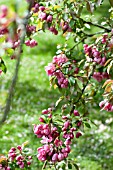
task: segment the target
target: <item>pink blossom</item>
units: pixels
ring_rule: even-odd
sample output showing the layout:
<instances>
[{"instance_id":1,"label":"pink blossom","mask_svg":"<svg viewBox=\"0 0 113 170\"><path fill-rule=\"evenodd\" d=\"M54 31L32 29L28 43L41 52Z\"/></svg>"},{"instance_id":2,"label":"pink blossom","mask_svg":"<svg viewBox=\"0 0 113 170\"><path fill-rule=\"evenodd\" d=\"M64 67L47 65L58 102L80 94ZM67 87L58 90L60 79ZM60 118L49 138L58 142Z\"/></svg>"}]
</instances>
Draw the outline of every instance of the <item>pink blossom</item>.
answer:
<instances>
[{"instance_id":1,"label":"pink blossom","mask_svg":"<svg viewBox=\"0 0 113 170\"><path fill-rule=\"evenodd\" d=\"M54 64L58 64L60 67L64 62L65 64L68 60L68 59L65 54L59 54L61 55L54 56L53 61Z\"/></svg>"},{"instance_id":2,"label":"pink blossom","mask_svg":"<svg viewBox=\"0 0 113 170\"><path fill-rule=\"evenodd\" d=\"M54 64L50 63L49 62L48 66L45 67L45 70L48 76L52 76L55 70L56 69Z\"/></svg>"},{"instance_id":3,"label":"pink blossom","mask_svg":"<svg viewBox=\"0 0 113 170\"><path fill-rule=\"evenodd\" d=\"M58 154L56 152L52 157L52 161L55 162L59 161L58 160Z\"/></svg>"}]
</instances>

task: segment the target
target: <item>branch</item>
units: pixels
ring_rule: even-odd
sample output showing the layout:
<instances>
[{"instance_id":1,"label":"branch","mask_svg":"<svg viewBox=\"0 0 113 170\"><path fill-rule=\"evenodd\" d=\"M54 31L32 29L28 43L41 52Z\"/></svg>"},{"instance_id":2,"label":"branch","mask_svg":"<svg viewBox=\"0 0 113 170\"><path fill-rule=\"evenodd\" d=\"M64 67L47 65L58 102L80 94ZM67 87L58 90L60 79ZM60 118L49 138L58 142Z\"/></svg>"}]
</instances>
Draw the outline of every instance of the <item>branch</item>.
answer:
<instances>
[{"instance_id":1,"label":"branch","mask_svg":"<svg viewBox=\"0 0 113 170\"><path fill-rule=\"evenodd\" d=\"M89 21L86 21L82 19L83 23L88 23L86 24L92 25L99 28L106 30L107 32L111 32L111 29L105 27L98 24L93 23Z\"/></svg>"},{"instance_id":2,"label":"branch","mask_svg":"<svg viewBox=\"0 0 113 170\"><path fill-rule=\"evenodd\" d=\"M90 21L86 21L82 18L79 17L74 11L70 11L70 13L73 19L76 20L76 18L80 19L85 25L85 23L99 28L106 30L107 32L111 32L111 29L105 27L95 23L93 23Z\"/></svg>"},{"instance_id":3,"label":"branch","mask_svg":"<svg viewBox=\"0 0 113 170\"><path fill-rule=\"evenodd\" d=\"M42 170L44 170L45 169L47 164L47 160L46 160L42 168Z\"/></svg>"},{"instance_id":4,"label":"branch","mask_svg":"<svg viewBox=\"0 0 113 170\"><path fill-rule=\"evenodd\" d=\"M73 106L70 112L70 114L72 114L75 108L75 106L80 100L89 82L89 81L91 78L93 74L94 70L96 66L96 62L95 64L94 62L92 70L88 77L88 79L84 87L83 86L82 92L78 99L74 104L73 102Z\"/></svg>"}]
</instances>

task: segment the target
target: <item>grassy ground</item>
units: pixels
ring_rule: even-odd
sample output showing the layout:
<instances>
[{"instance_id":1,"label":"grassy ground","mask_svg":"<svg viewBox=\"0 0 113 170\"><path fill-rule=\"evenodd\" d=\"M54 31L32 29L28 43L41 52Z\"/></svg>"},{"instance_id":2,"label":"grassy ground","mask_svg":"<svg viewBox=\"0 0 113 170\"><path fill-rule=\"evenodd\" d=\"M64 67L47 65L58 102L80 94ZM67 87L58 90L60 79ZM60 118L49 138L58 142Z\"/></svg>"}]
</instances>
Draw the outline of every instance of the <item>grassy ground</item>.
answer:
<instances>
[{"instance_id":1,"label":"grassy ground","mask_svg":"<svg viewBox=\"0 0 113 170\"><path fill-rule=\"evenodd\" d=\"M38 118L41 112L41 110L49 107L54 105L54 103L60 94L57 90L50 89L48 78L45 72L44 67L50 62L55 53L56 49L56 45L64 42L64 39L59 36L54 36L51 34L39 34L38 41L39 45L33 49L27 48L24 47L24 53L22 57L20 68L18 81L15 90L11 107L11 110L5 123L0 129L0 154L7 154L8 149L13 146L20 144L26 141L29 141L29 145L33 150L35 155L37 152L36 148L40 145L39 141L33 133L33 124L38 123ZM90 113L89 117L94 120L98 127L92 125L92 130L86 129L86 134L77 141L73 143L73 151L70 155L70 157L74 156L80 165L81 170L113 170L112 164L113 162L113 149L112 145L113 141L113 124L112 113L108 113L102 112L101 114L97 107L96 111L90 108L91 115ZM2 116L3 110L10 85L14 70L15 64L15 60L11 61L7 57L6 62L8 69L7 74L0 77L0 119ZM35 163L38 167L40 165L36 158ZM33 167L34 170L38 168Z\"/></svg>"}]
</instances>

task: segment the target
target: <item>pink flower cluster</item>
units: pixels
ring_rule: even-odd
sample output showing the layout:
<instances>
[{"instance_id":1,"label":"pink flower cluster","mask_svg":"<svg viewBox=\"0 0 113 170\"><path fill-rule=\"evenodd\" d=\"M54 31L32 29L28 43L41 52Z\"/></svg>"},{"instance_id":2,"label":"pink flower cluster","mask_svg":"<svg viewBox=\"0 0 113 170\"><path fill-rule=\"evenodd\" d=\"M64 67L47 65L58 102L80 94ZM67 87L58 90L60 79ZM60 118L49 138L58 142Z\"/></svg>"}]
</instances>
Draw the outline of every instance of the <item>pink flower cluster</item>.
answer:
<instances>
[{"instance_id":1,"label":"pink flower cluster","mask_svg":"<svg viewBox=\"0 0 113 170\"><path fill-rule=\"evenodd\" d=\"M54 125L54 128L52 124L42 124L44 125L40 124L42 125L35 125L34 128L34 132L37 136L38 137L44 139L40 142L44 144L43 146L38 148L38 153L37 158L42 161L48 160L52 162L62 161L63 159L67 158L68 155L70 151L71 150L69 145L70 143L66 138L66 141L64 143L65 147L62 147L63 143L63 141L59 139L60 135L60 134L55 126Z\"/></svg>"},{"instance_id":2,"label":"pink flower cluster","mask_svg":"<svg viewBox=\"0 0 113 170\"><path fill-rule=\"evenodd\" d=\"M113 112L113 105L107 101L105 99L103 102L102 100L99 104L100 108L102 108L104 110L111 112Z\"/></svg>"},{"instance_id":3,"label":"pink flower cluster","mask_svg":"<svg viewBox=\"0 0 113 170\"><path fill-rule=\"evenodd\" d=\"M0 170L10 170L12 169L8 166L6 166L4 167L1 163L0 165Z\"/></svg>"},{"instance_id":4,"label":"pink flower cluster","mask_svg":"<svg viewBox=\"0 0 113 170\"><path fill-rule=\"evenodd\" d=\"M68 153L69 154L71 150L71 146L70 146L74 137L74 131L78 131L76 133L76 138L78 138L83 135L78 130L82 123L81 121L77 121L77 127L72 127L72 123L71 122L68 118L67 116L62 116L62 118L64 122L61 130L59 130L53 125L52 114L51 113L51 119L51 120L49 124L45 124L45 121L44 124L36 125L34 125L34 134L36 134L38 138L42 138L41 143L45 144L37 149L38 153L37 157L40 161L45 162L43 161L47 160L53 163L62 161L63 160L68 157ZM42 111L42 114L48 116L48 118L51 112L52 113L52 108L49 108ZM76 110L73 111L74 116L80 116L79 112Z\"/></svg>"},{"instance_id":5,"label":"pink flower cluster","mask_svg":"<svg viewBox=\"0 0 113 170\"><path fill-rule=\"evenodd\" d=\"M32 33L36 32L36 26L32 25L27 25L26 28L27 33Z\"/></svg>"},{"instance_id":6,"label":"pink flower cluster","mask_svg":"<svg viewBox=\"0 0 113 170\"><path fill-rule=\"evenodd\" d=\"M8 161L11 163L15 162L14 163L16 162L16 166L17 164L21 170L22 169L26 167L29 167L32 161L32 157L27 155L26 156L23 150L22 146L18 145L20 146L17 146L17 148L12 147L9 151L8 156Z\"/></svg>"},{"instance_id":7,"label":"pink flower cluster","mask_svg":"<svg viewBox=\"0 0 113 170\"><path fill-rule=\"evenodd\" d=\"M25 43L26 46L30 46L32 48L38 45L38 43L33 39L31 40L26 40Z\"/></svg>"},{"instance_id":8,"label":"pink flower cluster","mask_svg":"<svg viewBox=\"0 0 113 170\"><path fill-rule=\"evenodd\" d=\"M72 32L72 30L69 25L68 22L65 21L64 23L64 21L60 23L61 28L63 32L67 32L65 31L69 32Z\"/></svg>"},{"instance_id":9,"label":"pink flower cluster","mask_svg":"<svg viewBox=\"0 0 113 170\"><path fill-rule=\"evenodd\" d=\"M91 58L91 61L95 62L103 66L104 66L104 65L106 61L106 59L105 54L103 57L96 47L89 46L86 44L84 44L84 50L85 54Z\"/></svg>"},{"instance_id":10,"label":"pink flower cluster","mask_svg":"<svg viewBox=\"0 0 113 170\"><path fill-rule=\"evenodd\" d=\"M41 6L37 3L36 3L33 10L34 13L38 12L38 16L41 21L45 21L44 20L48 23L51 23L53 18L53 16L49 14L48 14L44 11L46 11L46 8L43 6Z\"/></svg>"},{"instance_id":11,"label":"pink flower cluster","mask_svg":"<svg viewBox=\"0 0 113 170\"><path fill-rule=\"evenodd\" d=\"M49 63L48 66L45 67L45 70L48 76L55 76L56 77L58 81L58 85L62 88L67 88L68 86L68 80L65 76L62 71L62 65L68 61L68 59L65 54L59 54L61 55L54 56L52 63Z\"/></svg>"},{"instance_id":12,"label":"pink flower cluster","mask_svg":"<svg viewBox=\"0 0 113 170\"><path fill-rule=\"evenodd\" d=\"M48 24L52 23L53 19L53 16L50 14L46 13L46 8L44 6L40 6L37 2L37 4L35 4L33 11L34 13L38 12L38 17L41 21L45 21L47 24L50 23ZM57 28L56 30L55 25L52 26L48 25L49 28L47 29L50 30L53 34L57 35L58 33Z\"/></svg>"},{"instance_id":13,"label":"pink flower cluster","mask_svg":"<svg viewBox=\"0 0 113 170\"><path fill-rule=\"evenodd\" d=\"M99 72L94 72L92 77L99 82L100 82L104 79L108 79L109 78L109 74L106 72L101 72L103 73Z\"/></svg>"}]
</instances>

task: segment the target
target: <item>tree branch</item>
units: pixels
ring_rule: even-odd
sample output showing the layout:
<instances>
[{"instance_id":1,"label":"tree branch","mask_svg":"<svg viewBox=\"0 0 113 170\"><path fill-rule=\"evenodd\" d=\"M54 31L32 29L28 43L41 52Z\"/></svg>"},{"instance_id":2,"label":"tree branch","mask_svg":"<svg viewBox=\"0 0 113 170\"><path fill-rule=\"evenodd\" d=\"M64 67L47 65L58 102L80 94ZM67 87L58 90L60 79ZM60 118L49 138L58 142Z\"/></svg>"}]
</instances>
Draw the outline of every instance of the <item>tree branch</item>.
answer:
<instances>
[{"instance_id":1,"label":"tree branch","mask_svg":"<svg viewBox=\"0 0 113 170\"><path fill-rule=\"evenodd\" d=\"M85 85L82 90L81 94L78 99L74 104L73 102L73 106L70 112L70 114L72 114L74 110L76 105L80 100L89 82L89 81L91 78L93 74L94 70L96 66L96 62L95 64L94 62L92 70L88 77L88 79Z\"/></svg>"}]
</instances>

